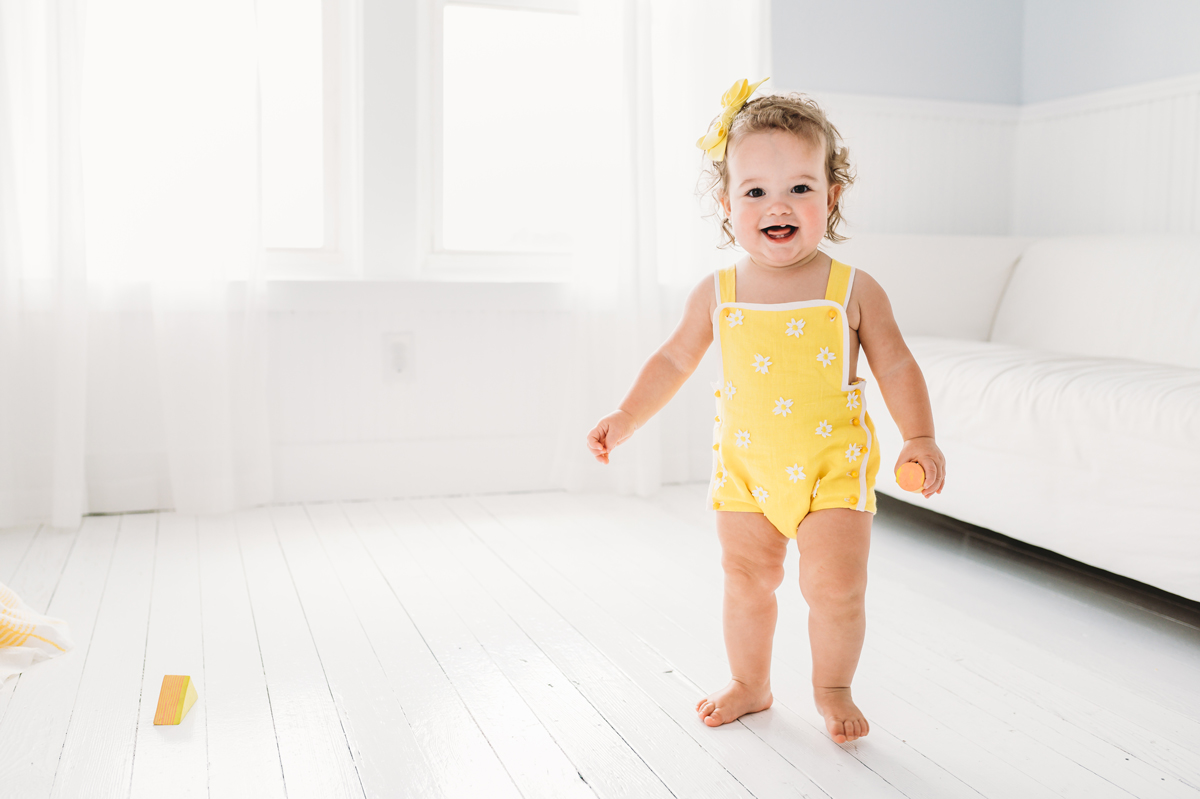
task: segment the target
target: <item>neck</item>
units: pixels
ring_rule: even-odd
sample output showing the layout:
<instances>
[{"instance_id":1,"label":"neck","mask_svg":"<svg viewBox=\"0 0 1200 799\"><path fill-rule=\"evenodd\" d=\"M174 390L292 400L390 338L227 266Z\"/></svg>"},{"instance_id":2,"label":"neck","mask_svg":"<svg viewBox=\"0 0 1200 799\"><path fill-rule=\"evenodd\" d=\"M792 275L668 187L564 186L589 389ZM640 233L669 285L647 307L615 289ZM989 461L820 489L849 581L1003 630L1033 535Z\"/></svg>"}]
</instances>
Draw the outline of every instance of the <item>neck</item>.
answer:
<instances>
[{"instance_id":1,"label":"neck","mask_svg":"<svg viewBox=\"0 0 1200 799\"><path fill-rule=\"evenodd\" d=\"M752 256L747 256L749 263L757 268L775 272L782 271L793 271L798 270L811 263L821 255L821 251L815 247L812 252L796 261L790 264L782 266L770 266L761 264L754 260Z\"/></svg>"}]
</instances>

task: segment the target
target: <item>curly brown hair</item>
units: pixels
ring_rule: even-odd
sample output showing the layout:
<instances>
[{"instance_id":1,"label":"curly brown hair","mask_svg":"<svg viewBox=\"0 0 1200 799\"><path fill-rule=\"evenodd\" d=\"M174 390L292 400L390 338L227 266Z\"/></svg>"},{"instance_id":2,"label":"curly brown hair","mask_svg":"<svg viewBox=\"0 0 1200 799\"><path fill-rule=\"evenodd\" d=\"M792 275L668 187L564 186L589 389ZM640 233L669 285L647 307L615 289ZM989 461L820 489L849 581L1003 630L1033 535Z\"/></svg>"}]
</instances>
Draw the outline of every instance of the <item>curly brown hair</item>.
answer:
<instances>
[{"instance_id":1,"label":"curly brown hair","mask_svg":"<svg viewBox=\"0 0 1200 799\"><path fill-rule=\"evenodd\" d=\"M856 175L849 161L849 154L837 130L816 102L801 93L763 95L747 102L733 119L728 136L725 159L718 161L709 160L701 175L699 194L712 199L720 210L720 199L728 193L728 153L738 139L750 133L772 130L791 132L810 144L825 147L826 178L830 185L842 185L841 194L828 216L825 237L834 243L848 239L836 231L844 219L840 208L845 192L854 182ZM730 220L715 211L705 216L719 216L724 240L719 246L723 248L736 244Z\"/></svg>"}]
</instances>

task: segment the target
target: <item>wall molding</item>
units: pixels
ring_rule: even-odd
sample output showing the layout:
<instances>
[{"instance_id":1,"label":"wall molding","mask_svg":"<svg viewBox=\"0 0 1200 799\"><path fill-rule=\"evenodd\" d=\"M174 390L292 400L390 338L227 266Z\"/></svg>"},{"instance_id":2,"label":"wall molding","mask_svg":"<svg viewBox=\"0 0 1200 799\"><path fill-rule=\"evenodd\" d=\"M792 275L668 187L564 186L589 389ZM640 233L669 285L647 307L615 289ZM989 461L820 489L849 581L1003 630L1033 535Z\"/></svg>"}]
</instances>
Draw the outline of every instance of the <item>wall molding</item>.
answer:
<instances>
[{"instance_id":1,"label":"wall molding","mask_svg":"<svg viewBox=\"0 0 1200 799\"><path fill-rule=\"evenodd\" d=\"M1017 129L1013 197L1013 232L1019 235L1052 235L1200 233L1200 74L1054 100L1023 107Z\"/></svg>"},{"instance_id":2,"label":"wall molding","mask_svg":"<svg viewBox=\"0 0 1200 799\"><path fill-rule=\"evenodd\" d=\"M845 140L859 178L847 194L843 207L849 233L1024 236L1167 233L1200 233L1200 77L1199 73L1035 103L1014 105L804 91L825 109Z\"/></svg>"}]
</instances>

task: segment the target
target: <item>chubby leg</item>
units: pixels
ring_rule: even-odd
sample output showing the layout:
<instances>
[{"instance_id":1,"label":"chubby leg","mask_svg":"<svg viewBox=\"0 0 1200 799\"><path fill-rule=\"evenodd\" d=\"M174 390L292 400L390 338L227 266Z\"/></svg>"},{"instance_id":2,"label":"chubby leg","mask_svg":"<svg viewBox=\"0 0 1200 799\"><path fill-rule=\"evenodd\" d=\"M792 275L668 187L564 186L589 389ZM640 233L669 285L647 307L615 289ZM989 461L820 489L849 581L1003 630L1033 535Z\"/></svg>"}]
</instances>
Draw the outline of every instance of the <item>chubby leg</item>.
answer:
<instances>
[{"instance_id":1,"label":"chubby leg","mask_svg":"<svg viewBox=\"0 0 1200 799\"><path fill-rule=\"evenodd\" d=\"M868 733L869 725L851 698L851 682L859 660L865 636L865 596L872 513L836 508L812 511L802 520L797 533L797 544L800 551L799 570L800 589L809 607L809 635L812 652L814 699L818 710L824 716L829 733L836 743L850 742Z\"/></svg>"},{"instance_id":2,"label":"chubby leg","mask_svg":"<svg viewBox=\"0 0 1200 799\"><path fill-rule=\"evenodd\" d=\"M699 700L695 708L702 721L712 727L731 722L742 715L767 709L772 703L769 678L773 637L777 618L775 591L783 581L788 541L761 513L718 511L716 515L718 535L722 546L722 564L724 571L723 630L732 679L725 687Z\"/></svg>"}]
</instances>

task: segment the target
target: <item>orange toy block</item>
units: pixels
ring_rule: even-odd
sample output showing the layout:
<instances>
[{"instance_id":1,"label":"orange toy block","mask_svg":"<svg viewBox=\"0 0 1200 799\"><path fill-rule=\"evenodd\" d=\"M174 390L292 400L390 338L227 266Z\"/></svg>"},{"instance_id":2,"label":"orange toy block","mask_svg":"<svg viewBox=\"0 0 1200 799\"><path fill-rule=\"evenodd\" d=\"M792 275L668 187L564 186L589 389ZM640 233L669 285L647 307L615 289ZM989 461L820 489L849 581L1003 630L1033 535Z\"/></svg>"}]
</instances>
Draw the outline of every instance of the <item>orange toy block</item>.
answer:
<instances>
[{"instance_id":1,"label":"orange toy block","mask_svg":"<svg viewBox=\"0 0 1200 799\"><path fill-rule=\"evenodd\" d=\"M180 723L197 699L197 692L189 676L173 675L166 675L163 680L154 721L154 725L176 725Z\"/></svg>"},{"instance_id":2,"label":"orange toy block","mask_svg":"<svg viewBox=\"0 0 1200 799\"><path fill-rule=\"evenodd\" d=\"M922 488L925 481L925 474L923 468L916 462L906 462L896 469L896 474L897 484L904 490L912 492L918 491Z\"/></svg>"}]
</instances>

